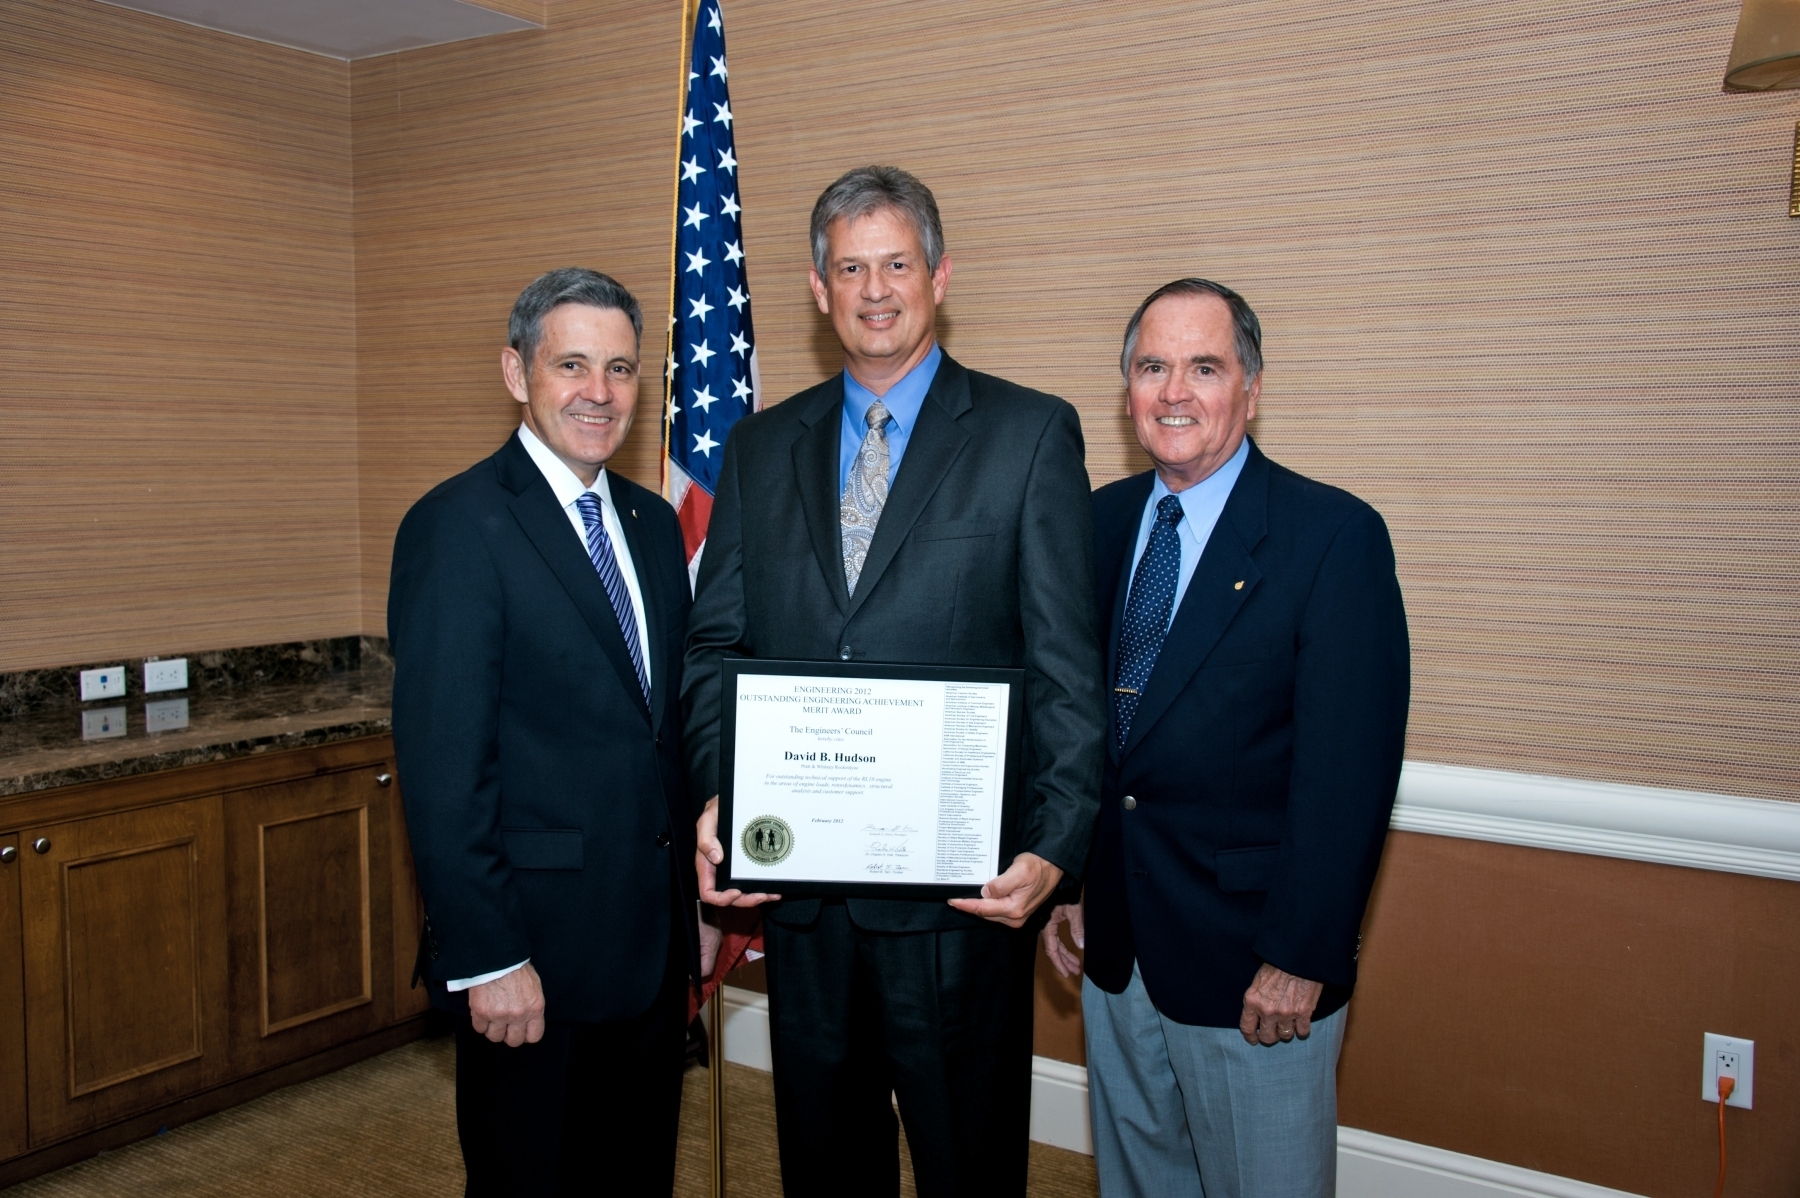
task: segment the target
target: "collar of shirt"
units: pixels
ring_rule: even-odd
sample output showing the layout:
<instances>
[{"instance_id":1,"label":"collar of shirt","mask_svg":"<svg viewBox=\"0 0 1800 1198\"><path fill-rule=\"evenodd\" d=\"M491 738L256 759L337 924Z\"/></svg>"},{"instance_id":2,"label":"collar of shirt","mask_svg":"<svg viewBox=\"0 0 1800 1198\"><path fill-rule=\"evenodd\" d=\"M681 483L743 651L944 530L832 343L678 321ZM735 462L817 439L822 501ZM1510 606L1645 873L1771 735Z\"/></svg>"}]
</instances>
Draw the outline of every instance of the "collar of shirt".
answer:
<instances>
[{"instance_id":1,"label":"collar of shirt","mask_svg":"<svg viewBox=\"0 0 1800 1198\"><path fill-rule=\"evenodd\" d=\"M1171 609L1171 622L1179 608L1203 552L1248 458L1251 441L1247 435L1231 458L1206 479L1177 494L1184 515L1177 528L1181 551L1180 566L1175 597ZM1159 475L1154 482L1140 521L1140 527L1133 557L1133 571L1146 550L1160 499L1172 493Z\"/></svg>"},{"instance_id":2,"label":"collar of shirt","mask_svg":"<svg viewBox=\"0 0 1800 1198\"><path fill-rule=\"evenodd\" d=\"M625 538L620 514L614 504L606 471L601 468L592 487L585 487L572 470L533 434L527 425L521 424L518 433L519 440L544 477L569 520L585 556L589 556L586 527L577 502L582 494L592 490L601 502L603 524L622 578L627 589L638 631L639 646L646 675L653 684L645 604L628 543Z\"/></svg>"},{"instance_id":3,"label":"collar of shirt","mask_svg":"<svg viewBox=\"0 0 1800 1198\"><path fill-rule=\"evenodd\" d=\"M878 397L888 409L891 419L887 427L890 484L894 478L923 404L943 357L941 347L934 343L927 356L891 387L885 395L879 397L856 381L846 368L843 375L845 393L841 426L839 494L844 490L850 471L867 430L867 412Z\"/></svg>"},{"instance_id":4,"label":"collar of shirt","mask_svg":"<svg viewBox=\"0 0 1800 1198\"><path fill-rule=\"evenodd\" d=\"M518 431L519 440L550 486L560 506L575 513L579 521L579 510L574 506L580 495L590 490L599 497L604 508L611 508L612 500L604 466L599 471L592 487L585 486L578 476L525 425L521 424ZM585 535L583 531L583 543L585 548Z\"/></svg>"}]
</instances>

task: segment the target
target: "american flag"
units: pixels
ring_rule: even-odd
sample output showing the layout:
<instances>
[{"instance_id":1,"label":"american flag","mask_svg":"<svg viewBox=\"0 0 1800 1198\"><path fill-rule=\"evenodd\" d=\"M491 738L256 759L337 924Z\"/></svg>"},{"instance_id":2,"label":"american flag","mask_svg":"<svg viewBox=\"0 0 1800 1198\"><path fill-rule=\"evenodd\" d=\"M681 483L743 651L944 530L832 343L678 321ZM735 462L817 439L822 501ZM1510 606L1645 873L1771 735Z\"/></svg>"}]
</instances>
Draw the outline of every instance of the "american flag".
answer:
<instances>
[{"instance_id":1,"label":"american flag","mask_svg":"<svg viewBox=\"0 0 1800 1198\"><path fill-rule=\"evenodd\" d=\"M691 578L696 571L705 540L727 433L740 417L760 407L760 389L745 258L724 36L718 0L703 0L695 12L679 153L674 297L666 369L664 494L677 511L685 542Z\"/></svg>"}]
</instances>

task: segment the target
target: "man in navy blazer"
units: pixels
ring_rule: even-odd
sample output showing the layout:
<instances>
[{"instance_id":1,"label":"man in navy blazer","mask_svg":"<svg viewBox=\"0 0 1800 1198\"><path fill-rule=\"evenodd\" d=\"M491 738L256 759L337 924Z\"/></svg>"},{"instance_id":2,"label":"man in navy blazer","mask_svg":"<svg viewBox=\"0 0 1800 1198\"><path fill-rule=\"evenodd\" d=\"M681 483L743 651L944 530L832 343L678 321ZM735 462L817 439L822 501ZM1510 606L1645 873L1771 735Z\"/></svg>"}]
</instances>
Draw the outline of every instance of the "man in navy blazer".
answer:
<instances>
[{"instance_id":1,"label":"man in navy blazer","mask_svg":"<svg viewBox=\"0 0 1800 1198\"><path fill-rule=\"evenodd\" d=\"M406 811L428 921L420 958L436 1006L457 1012L457 1115L470 1195L672 1192L689 978L698 975L693 819L686 792L678 700L690 588L675 514L660 497L603 468L629 432L638 385L642 312L630 294L610 277L575 268L551 271L527 287L515 305L501 367L523 422L494 455L431 491L408 512L395 539L388 623L396 664L393 722Z\"/></svg>"},{"instance_id":2,"label":"man in navy blazer","mask_svg":"<svg viewBox=\"0 0 1800 1198\"><path fill-rule=\"evenodd\" d=\"M1081 907L1059 907L1044 934L1045 949L1065 976L1082 967L1056 935L1064 920L1086 951L1083 999L1096 1156L1103 1195L1211 1198L1318 1198L1335 1193L1336 1062L1356 968L1360 926L1380 858L1400 770L1409 697L1409 641L1392 548L1383 519L1364 501L1271 463L1245 434L1261 393L1261 326L1237 293L1203 279L1180 279L1149 295L1128 324L1121 362L1134 429L1156 469L1102 488L1094 497L1098 609L1112 699L1100 817Z\"/></svg>"}]
</instances>

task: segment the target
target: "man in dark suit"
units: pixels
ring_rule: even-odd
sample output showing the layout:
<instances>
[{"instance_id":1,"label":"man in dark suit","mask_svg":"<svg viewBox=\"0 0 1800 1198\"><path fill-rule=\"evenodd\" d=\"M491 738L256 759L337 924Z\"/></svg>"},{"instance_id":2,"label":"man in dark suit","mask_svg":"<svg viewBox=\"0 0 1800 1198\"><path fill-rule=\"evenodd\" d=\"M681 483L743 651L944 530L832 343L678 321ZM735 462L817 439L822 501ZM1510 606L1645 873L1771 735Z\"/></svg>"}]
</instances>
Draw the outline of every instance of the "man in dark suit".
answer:
<instances>
[{"instance_id":1,"label":"man in dark suit","mask_svg":"<svg viewBox=\"0 0 1800 1198\"><path fill-rule=\"evenodd\" d=\"M1024 790L1015 859L975 900L795 900L768 907L765 919L779 1145L788 1196L898 1193L896 1094L921 1195L1024 1195L1029 1133L1033 936L1024 923L1087 855L1098 785L1104 710L1093 618L1089 496L1079 421L1068 403L961 367L936 346L935 315L951 276L935 200L921 182L894 167L852 170L823 193L812 214L813 292L844 348L845 371L735 426L728 441L690 628L684 707L695 796L718 792L721 656L1023 668L1026 672ZM714 890L714 865L721 860L714 802L699 819L701 897L716 904L756 905L775 896Z\"/></svg>"},{"instance_id":2,"label":"man in dark suit","mask_svg":"<svg viewBox=\"0 0 1800 1198\"><path fill-rule=\"evenodd\" d=\"M690 592L675 514L660 497L603 468L629 432L637 394L642 317L636 300L610 277L566 268L541 276L518 297L502 362L506 386L521 406L522 425L493 456L433 489L406 515L395 540L388 622L396 664L393 721L408 822L428 918L422 956L436 1006L457 1012L457 1113L470 1195L669 1194L672 1188L689 975L697 973L692 806L686 794L677 705Z\"/></svg>"},{"instance_id":3,"label":"man in dark suit","mask_svg":"<svg viewBox=\"0 0 1800 1198\"><path fill-rule=\"evenodd\" d=\"M1409 695L1409 643L1393 553L1383 519L1363 501L1271 463L1245 435L1261 392L1261 329L1255 314L1236 292L1202 279L1183 279L1155 291L1130 319L1122 357L1131 421L1156 469L1105 487L1094 496L1098 596L1112 697L1101 814L1082 907L1058 907L1044 933L1045 949L1066 976L1082 966L1056 936L1065 918L1086 950L1083 1002L1097 1167L1106 1197L1314 1198L1335 1193L1336 1125L1335 1068L1359 944L1359 928L1376 872L1399 776Z\"/></svg>"}]
</instances>

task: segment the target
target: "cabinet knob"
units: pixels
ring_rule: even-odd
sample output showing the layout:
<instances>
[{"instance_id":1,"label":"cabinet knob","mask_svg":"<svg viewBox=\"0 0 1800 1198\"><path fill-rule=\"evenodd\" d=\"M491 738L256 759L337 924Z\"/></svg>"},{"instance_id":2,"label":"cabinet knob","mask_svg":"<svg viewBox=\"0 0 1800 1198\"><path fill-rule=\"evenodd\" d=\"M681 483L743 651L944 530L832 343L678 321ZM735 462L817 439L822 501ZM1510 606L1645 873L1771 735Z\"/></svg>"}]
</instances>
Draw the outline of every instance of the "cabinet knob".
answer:
<instances>
[{"instance_id":1,"label":"cabinet knob","mask_svg":"<svg viewBox=\"0 0 1800 1198\"><path fill-rule=\"evenodd\" d=\"M35 851L40 854L47 853L51 847L51 842L48 838L40 837L32 841L32 846Z\"/></svg>"},{"instance_id":2,"label":"cabinet knob","mask_svg":"<svg viewBox=\"0 0 1800 1198\"><path fill-rule=\"evenodd\" d=\"M17 859L18 853L17 848L12 845L0 846L0 864L11 864Z\"/></svg>"},{"instance_id":3,"label":"cabinet knob","mask_svg":"<svg viewBox=\"0 0 1800 1198\"><path fill-rule=\"evenodd\" d=\"M388 787L392 784L393 778L390 773L384 772L376 775L375 782L382 787Z\"/></svg>"}]
</instances>

